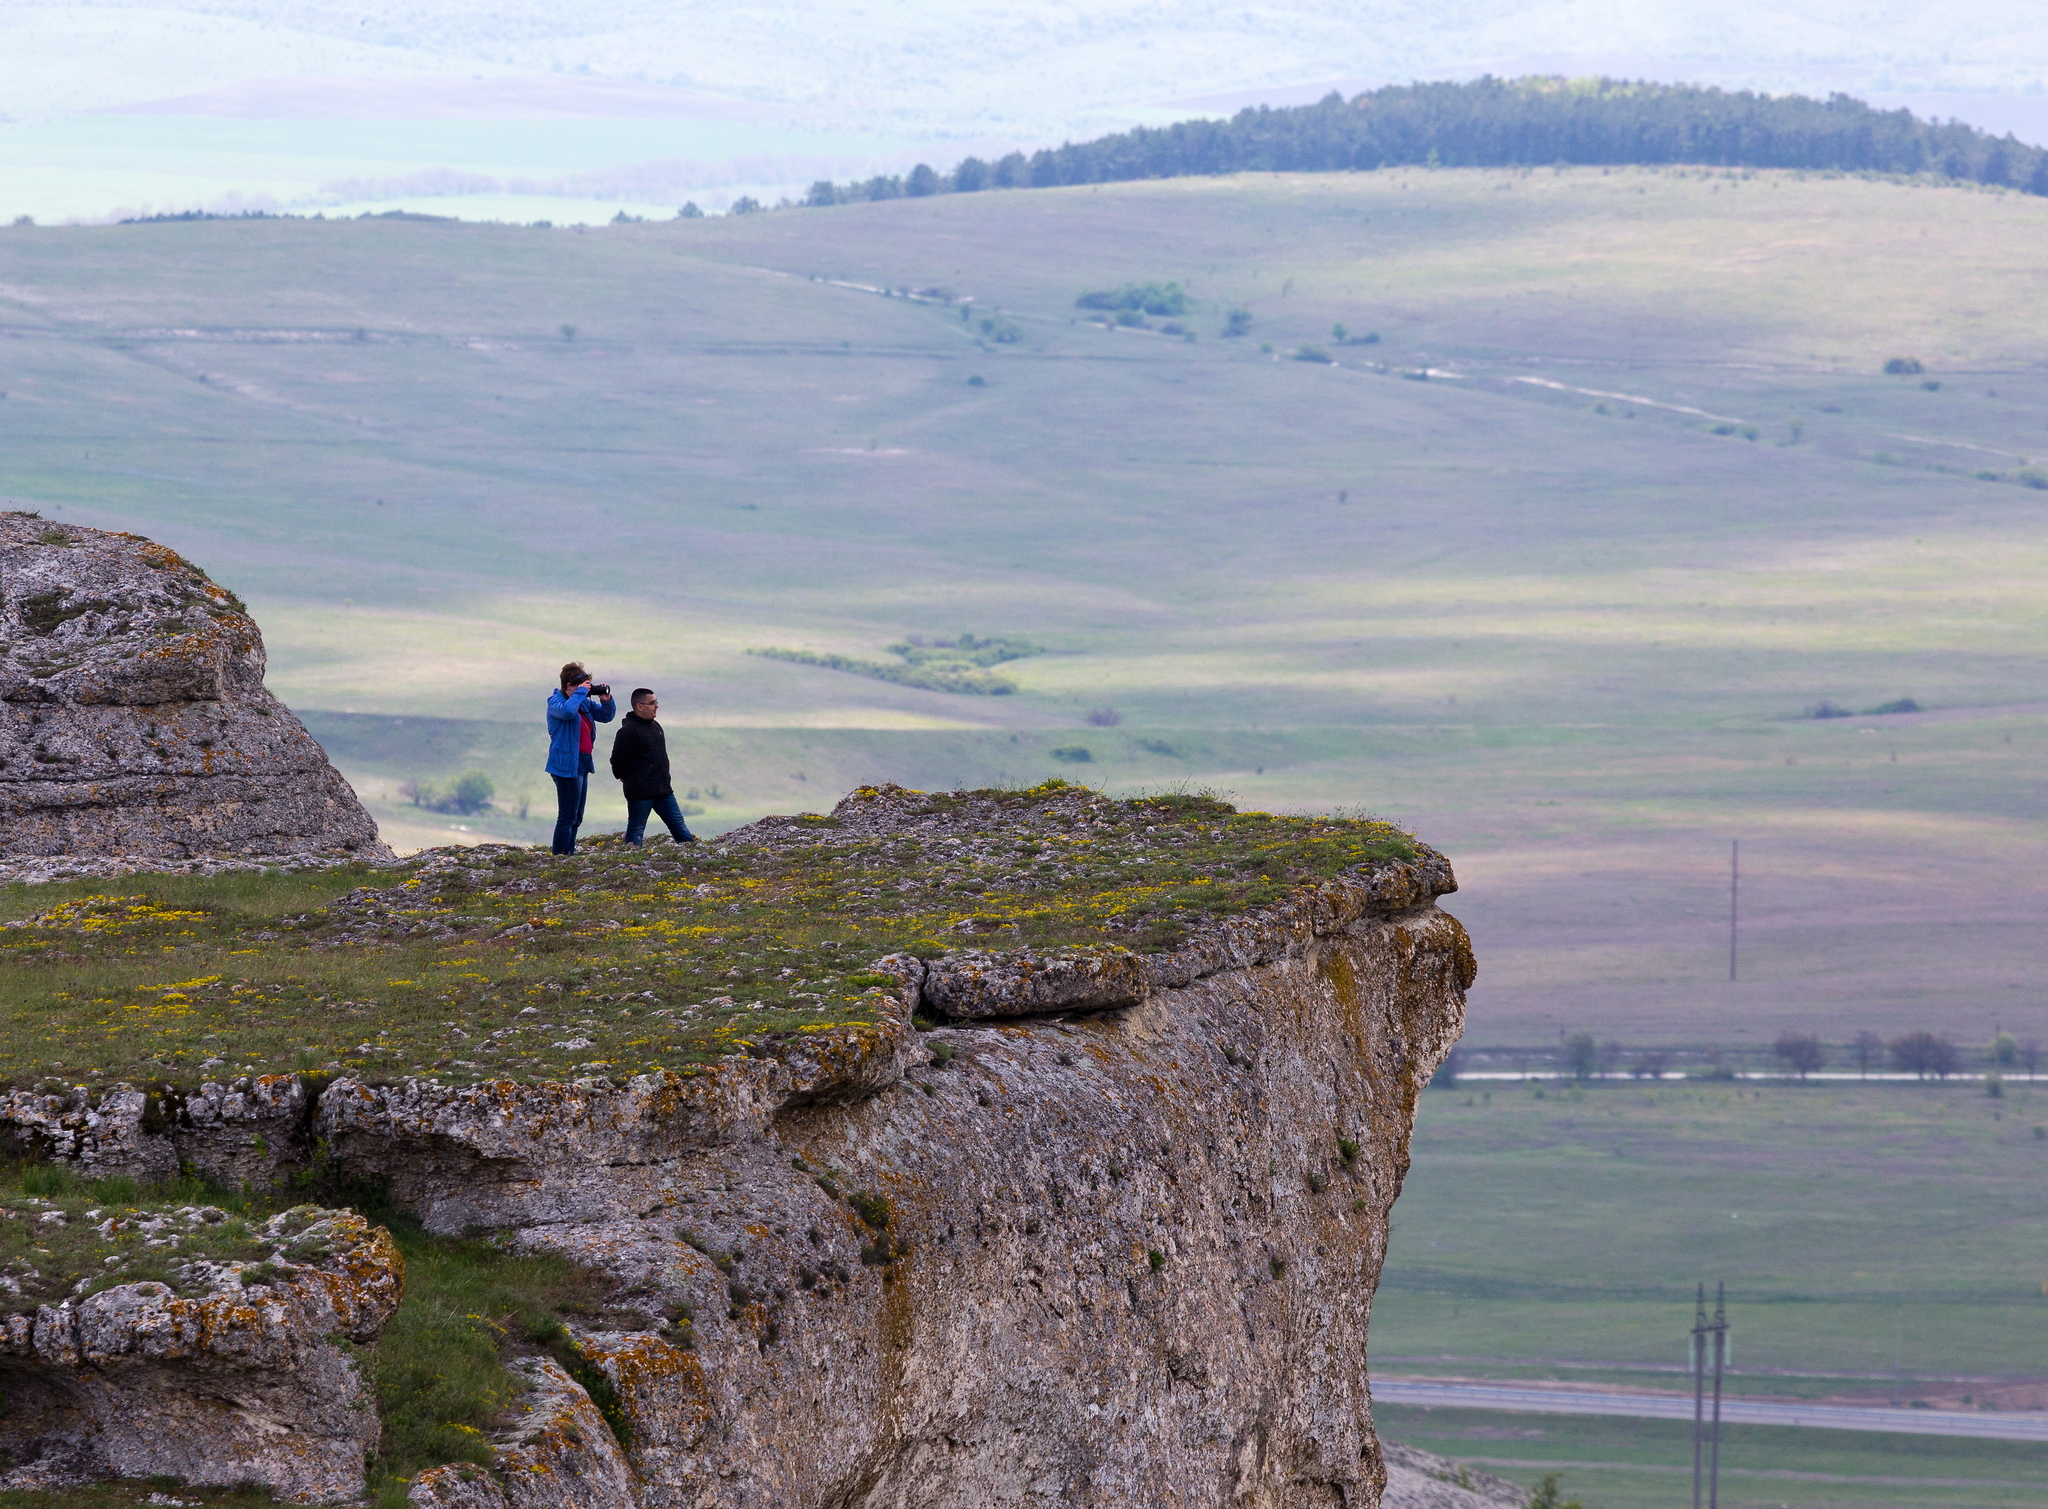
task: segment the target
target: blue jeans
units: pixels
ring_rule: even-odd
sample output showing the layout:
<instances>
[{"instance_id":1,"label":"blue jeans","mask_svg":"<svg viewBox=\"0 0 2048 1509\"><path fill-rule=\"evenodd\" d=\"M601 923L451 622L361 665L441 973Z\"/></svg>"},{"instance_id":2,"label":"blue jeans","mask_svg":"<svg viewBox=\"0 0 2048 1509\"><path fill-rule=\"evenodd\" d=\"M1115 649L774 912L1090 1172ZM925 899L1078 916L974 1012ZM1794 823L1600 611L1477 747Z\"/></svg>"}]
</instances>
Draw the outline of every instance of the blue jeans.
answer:
<instances>
[{"instance_id":1,"label":"blue jeans","mask_svg":"<svg viewBox=\"0 0 2048 1509\"><path fill-rule=\"evenodd\" d=\"M625 843L636 847L642 844L650 815L658 815L666 825L674 842L679 843L695 842L695 837L690 833L675 797L672 793L663 797L648 799L627 799L627 825L624 836Z\"/></svg>"},{"instance_id":2,"label":"blue jeans","mask_svg":"<svg viewBox=\"0 0 2048 1509\"><path fill-rule=\"evenodd\" d=\"M558 816L553 835L552 851L558 855L574 854L577 833L583 819L589 776L585 774L573 778L553 775L558 797Z\"/></svg>"}]
</instances>

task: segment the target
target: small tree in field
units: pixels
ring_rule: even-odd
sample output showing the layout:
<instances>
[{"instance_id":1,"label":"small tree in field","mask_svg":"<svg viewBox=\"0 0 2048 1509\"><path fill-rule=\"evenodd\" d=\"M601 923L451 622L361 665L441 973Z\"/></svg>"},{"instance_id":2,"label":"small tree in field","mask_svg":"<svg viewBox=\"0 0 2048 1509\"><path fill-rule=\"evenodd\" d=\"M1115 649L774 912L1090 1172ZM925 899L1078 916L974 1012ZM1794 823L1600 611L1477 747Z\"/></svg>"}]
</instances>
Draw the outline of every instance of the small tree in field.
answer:
<instances>
[{"instance_id":1,"label":"small tree in field","mask_svg":"<svg viewBox=\"0 0 2048 1509\"><path fill-rule=\"evenodd\" d=\"M1583 1080L1591 1078L1598 1063L1598 1047L1594 1036L1587 1032L1570 1034L1564 1045L1563 1053L1565 1065L1575 1078Z\"/></svg>"},{"instance_id":2,"label":"small tree in field","mask_svg":"<svg viewBox=\"0 0 2048 1509\"><path fill-rule=\"evenodd\" d=\"M1866 1076L1872 1066L1882 1066L1885 1053L1885 1045L1880 1035L1867 1029L1857 1033L1852 1043L1851 1050L1859 1071L1859 1076Z\"/></svg>"},{"instance_id":3,"label":"small tree in field","mask_svg":"<svg viewBox=\"0 0 2048 1509\"><path fill-rule=\"evenodd\" d=\"M1582 1509L1581 1500L1562 1500L1560 1490L1560 1473L1549 1473L1544 1476L1540 1486L1528 1500L1528 1509Z\"/></svg>"},{"instance_id":4,"label":"small tree in field","mask_svg":"<svg viewBox=\"0 0 2048 1509\"><path fill-rule=\"evenodd\" d=\"M2034 1079L2036 1070L2042 1057L2042 1044L2036 1039L2029 1038L2021 1042L2018 1049L2018 1062L2026 1070L2029 1081Z\"/></svg>"},{"instance_id":5,"label":"small tree in field","mask_svg":"<svg viewBox=\"0 0 2048 1509\"><path fill-rule=\"evenodd\" d=\"M1894 1065L1902 1071L1915 1073L1922 1081L1930 1075L1943 1079L1956 1072L1959 1065L1959 1056L1954 1046L1946 1039L1925 1031L1916 1031L1892 1040L1889 1049Z\"/></svg>"},{"instance_id":6,"label":"small tree in field","mask_svg":"<svg viewBox=\"0 0 2048 1509\"><path fill-rule=\"evenodd\" d=\"M447 809L459 814L468 815L480 812L491 805L495 790L493 781L481 770L471 770L460 775L454 782L445 803Z\"/></svg>"},{"instance_id":7,"label":"small tree in field","mask_svg":"<svg viewBox=\"0 0 2048 1509\"><path fill-rule=\"evenodd\" d=\"M1599 1067L1601 1078L1611 1077L1620 1067L1626 1051L1624 1046L1620 1041L1611 1039L1602 1045L1600 1052Z\"/></svg>"},{"instance_id":8,"label":"small tree in field","mask_svg":"<svg viewBox=\"0 0 2048 1509\"><path fill-rule=\"evenodd\" d=\"M1789 1070L1803 1080L1810 1072L1823 1068L1827 1060L1824 1047L1818 1036L1788 1030L1781 1034L1774 1045L1774 1054L1785 1062Z\"/></svg>"}]
</instances>

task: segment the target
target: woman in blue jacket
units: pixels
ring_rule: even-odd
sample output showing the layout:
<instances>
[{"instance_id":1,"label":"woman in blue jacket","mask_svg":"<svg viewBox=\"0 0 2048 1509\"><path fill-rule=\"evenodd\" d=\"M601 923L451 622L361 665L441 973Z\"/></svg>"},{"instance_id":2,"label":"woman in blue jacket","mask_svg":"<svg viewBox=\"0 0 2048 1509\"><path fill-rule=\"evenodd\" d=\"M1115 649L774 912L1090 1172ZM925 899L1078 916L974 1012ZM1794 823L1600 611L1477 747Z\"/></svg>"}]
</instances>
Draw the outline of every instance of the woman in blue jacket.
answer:
<instances>
[{"instance_id":1,"label":"woman in blue jacket","mask_svg":"<svg viewBox=\"0 0 2048 1509\"><path fill-rule=\"evenodd\" d=\"M589 777L593 770L594 724L613 720L616 710L609 686L593 686L588 672L580 663L570 662L561 668L559 689L549 694L547 715L550 743L546 769L554 781L558 798L558 817L553 836L553 853L560 855L573 854L584 811Z\"/></svg>"}]
</instances>

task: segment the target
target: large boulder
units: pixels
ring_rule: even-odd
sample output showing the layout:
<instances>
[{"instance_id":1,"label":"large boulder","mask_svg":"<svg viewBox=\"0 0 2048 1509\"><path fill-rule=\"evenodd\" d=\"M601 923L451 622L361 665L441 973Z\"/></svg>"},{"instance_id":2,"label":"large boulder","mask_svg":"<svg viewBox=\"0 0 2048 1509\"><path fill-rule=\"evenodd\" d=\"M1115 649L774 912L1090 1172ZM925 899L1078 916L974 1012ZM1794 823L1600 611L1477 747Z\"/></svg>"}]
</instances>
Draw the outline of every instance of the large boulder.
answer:
<instances>
[{"instance_id":1,"label":"large boulder","mask_svg":"<svg viewBox=\"0 0 2048 1509\"><path fill-rule=\"evenodd\" d=\"M371 818L300 721L264 687L265 653L259 630L237 598L175 552L146 538L0 513L0 859L92 855L179 861L214 855L244 858L388 857Z\"/></svg>"}]
</instances>

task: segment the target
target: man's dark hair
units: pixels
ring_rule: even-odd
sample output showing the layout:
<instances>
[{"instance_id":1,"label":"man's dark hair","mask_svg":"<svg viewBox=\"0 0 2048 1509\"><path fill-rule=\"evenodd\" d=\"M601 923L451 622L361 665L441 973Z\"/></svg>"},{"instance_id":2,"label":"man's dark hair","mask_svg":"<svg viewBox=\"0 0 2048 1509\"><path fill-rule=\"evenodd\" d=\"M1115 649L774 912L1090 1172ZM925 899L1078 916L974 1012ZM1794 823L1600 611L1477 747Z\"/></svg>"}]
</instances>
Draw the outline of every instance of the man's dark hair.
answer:
<instances>
[{"instance_id":1,"label":"man's dark hair","mask_svg":"<svg viewBox=\"0 0 2048 1509\"><path fill-rule=\"evenodd\" d=\"M589 679L589 673L581 663L572 661L563 665L560 672L560 684L565 688L579 684Z\"/></svg>"},{"instance_id":2,"label":"man's dark hair","mask_svg":"<svg viewBox=\"0 0 2048 1509\"><path fill-rule=\"evenodd\" d=\"M642 687L632 690L629 700L631 704L635 704L643 698L649 698L655 695L651 688Z\"/></svg>"}]
</instances>

